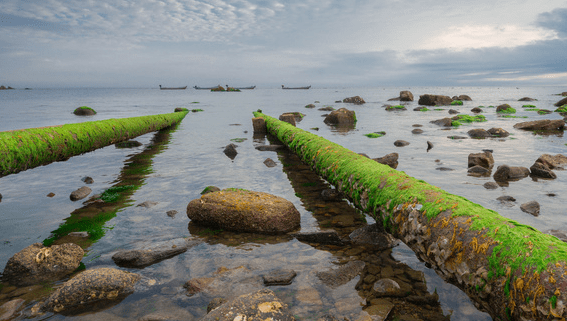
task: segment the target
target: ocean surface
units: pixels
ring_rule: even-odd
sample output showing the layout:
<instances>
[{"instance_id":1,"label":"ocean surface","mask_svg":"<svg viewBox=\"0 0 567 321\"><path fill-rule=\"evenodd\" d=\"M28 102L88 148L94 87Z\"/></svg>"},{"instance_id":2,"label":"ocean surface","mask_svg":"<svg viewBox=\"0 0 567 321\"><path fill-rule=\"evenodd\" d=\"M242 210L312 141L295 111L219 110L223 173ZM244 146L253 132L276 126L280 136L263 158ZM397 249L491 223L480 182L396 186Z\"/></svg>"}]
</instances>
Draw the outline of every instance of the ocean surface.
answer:
<instances>
[{"instance_id":1,"label":"ocean surface","mask_svg":"<svg viewBox=\"0 0 567 321\"><path fill-rule=\"evenodd\" d=\"M526 178L492 190L482 187L493 178L467 176L467 155L487 149L493 150L494 164L530 167L541 154L567 153L567 140L562 134L544 135L513 129L514 123L531 120L564 118L557 113L540 115L521 106L530 103L538 108L554 110L553 104L562 98L556 94L566 91L563 87L505 87L313 88L309 90L286 90L260 87L236 93L215 93L204 90L114 89L41 89L0 91L0 131L118 118L170 113L177 107L204 110L190 113L177 127L164 133L150 133L136 138L143 146L131 148L107 147L62 161L0 178L0 272L11 256L33 243L45 240L77 210L85 206L82 201L71 202L69 194L83 185L82 178L89 175L95 182L89 185L95 195L120 182L126 169L139 159L148 159L138 187L113 217L104 223L104 236L88 246L83 262L87 269L105 266L116 267L110 257L119 249L129 249L179 237L201 238L204 242L180 255L143 269L124 269L141 274L148 284L114 306L77 316L43 315L34 319L135 320L152 313L173 315L195 320L206 314L206 307L214 293L198 293L189 297L182 285L189 279L212 276L220 267L246 267L246 278L225 278L221 286L224 297L260 288L250 280L279 268L292 268L299 274L290 286L271 287L290 307L299 320L315 319L327 313L355 320L369 302L356 288L361 276L335 288L324 285L315 273L336 268L351 259L386 262L422 273L428 293L438 293L442 314L452 320L491 320L487 314L477 309L463 291L445 282L422 262L403 244L383 253L374 253L314 246L288 237L271 237L237 234L200 228L191 224L186 215L186 207L206 186L231 187L271 193L293 202L301 214L301 232L311 232L331 227L344 233L374 221L352 208L347 202L326 203L318 197L321 190L332 187L303 166L287 152L258 151L255 146L270 143L269 138L253 136L251 113L260 108L265 114L276 117L285 112L301 112L306 116L296 125L356 152L375 158L394 152L399 154L398 170L494 210L504 216L543 231L551 229L567 230L567 172L556 170L557 179L549 180ZM482 106L487 122L467 124L447 130L429 122L448 116L450 107L471 116L470 108ZM414 111L420 94L468 95L473 99L460 106L435 107L425 112ZM323 123L325 111L317 110L327 106L355 110L358 122L353 130L338 130ZM503 128L512 134L507 138L473 139L448 139L452 135L465 136L470 128ZM398 97L401 90L411 90L416 101L406 103L407 111L386 111L383 106L390 98ZM20 318L24 318L35 303L61 283L56 282L32 289ZM509 103L521 118L503 118L490 107ZM541 203L541 214L537 217L520 211L520 204L533 200ZM71 113L78 106L89 106L97 111L96 116L80 117ZM355 105L335 102L356 95L361 96L367 104ZM233 160L222 151L230 143L236 144L238 153ZM517 202L504 204L496 199L500 196L513 196ZM363 135L385 130L386 136L372 139ZM0 292L0 305L10 297L5 286ZM422 124L423 134L412 134L413 124ZM410 142L407 147L395 147L393 142L400 139ZM263 162L267 158L273 159L278 166L268 168ZM534 103L517 101L525 96L537 99ZM136 205L144 202L157 202L149 208ZM171 217L165 213L173 210L179 212ZM310 109L304 107L313 103L317 107ZM427 150L427 141L435 146Z\"/></svg>"}]
</instances>

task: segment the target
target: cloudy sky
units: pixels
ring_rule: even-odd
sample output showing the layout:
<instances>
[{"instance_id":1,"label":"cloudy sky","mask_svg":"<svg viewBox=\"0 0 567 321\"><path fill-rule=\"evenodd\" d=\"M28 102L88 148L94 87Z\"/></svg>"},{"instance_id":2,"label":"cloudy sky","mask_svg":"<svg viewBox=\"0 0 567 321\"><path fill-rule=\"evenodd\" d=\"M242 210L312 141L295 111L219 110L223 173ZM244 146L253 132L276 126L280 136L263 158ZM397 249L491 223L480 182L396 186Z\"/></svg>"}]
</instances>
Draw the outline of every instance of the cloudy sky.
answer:
<instances>
[{"instance_id":1,"label":"cloudy sky","mask_svg":"<svg viewBox=\"0 0 567 321\"><path fill-rule=\"evenodd\" d=\"M280 85L311 85L320 87L383 86L556 85L567 86L567 0L478 0L474 1L410 0L1 0L0 5L0 84L16 87L143 87L228 84L242 86L276 87Z\"/></svg>"}]
</instances>

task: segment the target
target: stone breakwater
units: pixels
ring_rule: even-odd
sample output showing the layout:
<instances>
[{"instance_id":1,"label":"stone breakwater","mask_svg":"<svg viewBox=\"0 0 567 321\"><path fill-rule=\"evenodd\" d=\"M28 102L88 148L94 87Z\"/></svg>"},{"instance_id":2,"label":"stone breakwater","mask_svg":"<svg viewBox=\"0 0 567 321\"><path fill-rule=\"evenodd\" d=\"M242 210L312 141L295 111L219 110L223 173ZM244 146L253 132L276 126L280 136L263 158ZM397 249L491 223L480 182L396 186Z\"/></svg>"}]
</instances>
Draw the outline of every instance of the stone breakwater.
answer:
<instances>
[{"instance_id":1,"label":"stone breakwater","mask_svg":"<svg viewBox=\"0 0 567 321\"><path fill-rule=\"evenodd\" d=\"M146 133L163 129L178 123L187 115L188 111L184 111L165 114L88 122L41 128L35 128L4 132L0 132L0 177L19 172L31 168L70 158L93 150L130 139Z\"/></svg>"},{"instance_id":2,"label":"stone breakwater","mask_svg":"<svg viewBox=\"0 0 567 321\"><path fill-rule=\"evenodd\" d=\"M567 288L567 244L554 237L540 232L530 227L505 218L493 211L471 202L462 197L450 194L438 188L359 155L336 144L256 111L255 117L262 117L265 121L268 132L275 135L313 169L351 199L354 205L374 217L387 231L407 244L419 258L428 263L446 280L462 289L481 309L485 310L495 319L534 320L561 319L566 316Z\"/></svg>"}]
</instances>

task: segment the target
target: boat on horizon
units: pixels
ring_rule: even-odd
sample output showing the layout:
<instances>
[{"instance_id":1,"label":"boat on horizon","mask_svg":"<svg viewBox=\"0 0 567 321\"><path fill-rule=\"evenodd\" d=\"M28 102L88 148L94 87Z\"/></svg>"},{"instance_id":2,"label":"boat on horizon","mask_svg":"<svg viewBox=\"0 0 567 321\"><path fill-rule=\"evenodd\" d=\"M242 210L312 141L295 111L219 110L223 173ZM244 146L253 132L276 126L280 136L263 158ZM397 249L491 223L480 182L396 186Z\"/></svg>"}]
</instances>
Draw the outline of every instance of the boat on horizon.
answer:
<instances>
[{"instance_id":1,"label":"boat on horizon","mask_svg":"<svg viewBox=\"0 0 567 321\"><path fill-rule=\"evenodd\" d=\"M188 87L187 86L181 87L162 87L162 85L159 85L160 90L184 90Z\"/></svg>"},{"instance_id":2,"label":"boat on horizon","mask_svg":"<svg viewBox=\"0 0 567 321\"><path fill-rule=\"evenodd\" d=\"M310 89L311 87L312 86L296 87L286 87L283 85L282 84L282 89Z\"/></svg>"},{"instance_id":3,"label":"boat on horizon","mask_svg":"<svg viewBox=\"0 0 567 321\"><path fill-rule=\"evenodd\" d=\"M220 85L219 86L211 87L203 87L195 86L192 88L199 90L210 90L218 88ZM231 87L229 88L240 89L255 89L256 86L254 85L255 86L243 87ZM227 86L228 88L228 85Z\"/></svg>"},{"instance_id":4,"label":"boat on horizon","mask_svg":"<svg viewBox=\"0 0 567 321\"><path fill-rule=\"evenodd\" d=\"M256 88L255 84L254 86L242 87L233 87L236 89L242 89L240 90L245 89L251 90Z\"/></svg>"}]
</instances>

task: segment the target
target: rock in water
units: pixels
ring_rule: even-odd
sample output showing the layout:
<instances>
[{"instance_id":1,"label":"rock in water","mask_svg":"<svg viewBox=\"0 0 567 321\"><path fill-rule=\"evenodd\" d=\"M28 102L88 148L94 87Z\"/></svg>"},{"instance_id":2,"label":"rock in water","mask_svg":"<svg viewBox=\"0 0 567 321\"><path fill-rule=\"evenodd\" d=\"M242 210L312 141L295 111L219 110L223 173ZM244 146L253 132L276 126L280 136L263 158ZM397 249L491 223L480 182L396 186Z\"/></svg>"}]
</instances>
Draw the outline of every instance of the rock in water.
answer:
<instances>
[{"instance_id":1,"label":"rock in water","mask_svg":"<svg viewBox=\"0 0 567 321\"><path fill-rule=\"evenodd\" d=\"M79 200L84 198L89 195L92 191L89 187L85 186L82 187L74 191L70 194L70 199L73 201Z\"/></svg>"},{"instance_id":2,"label":"rock in water","mask_svg":"<svg viewBox=\"0 0 567 321\"><path fill-rule=\"evenodd\" d=\"M340 109L333 111L324 119L324 123L332 125L350 125L355 123L356 119L355 112L347 109L345 108L340 108Z\"/></svg>"},{"instance_id":3,"label":"rock in water","mask_svg":"<svg viewBox=\"0 0 567 321\"><path fill-rule=\"evenodd\" d=\"M245 232L252 232L268 234L274 234L287 233L300 227L300 214L292 203L280 197L266 193L230 188L218 192L206 194L190 202L187 207L187 215L195 224L223 229L228 231Z\"/></svg>"},{"instance_id":4,"label":"rock in water","mask_svg":"<svg viewBox=\"0 0 567 321\"><path fill-rule=\"evenodd\" d=\"M119 266L124 267L132 267L139 268L151 265L172 257L184 252L191 247L201 243L201 241L193 240L188 240L184 238L179 238L171 240L152 244L152 247L130 250L124 250L118 252L112 256L113 261Z\"/></svg>"}]
</instances>

